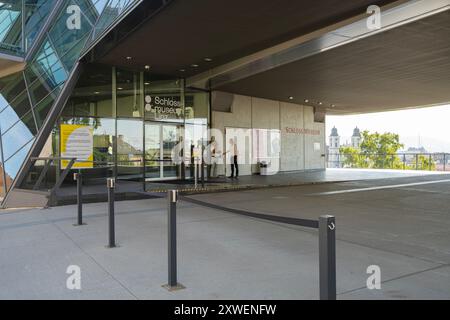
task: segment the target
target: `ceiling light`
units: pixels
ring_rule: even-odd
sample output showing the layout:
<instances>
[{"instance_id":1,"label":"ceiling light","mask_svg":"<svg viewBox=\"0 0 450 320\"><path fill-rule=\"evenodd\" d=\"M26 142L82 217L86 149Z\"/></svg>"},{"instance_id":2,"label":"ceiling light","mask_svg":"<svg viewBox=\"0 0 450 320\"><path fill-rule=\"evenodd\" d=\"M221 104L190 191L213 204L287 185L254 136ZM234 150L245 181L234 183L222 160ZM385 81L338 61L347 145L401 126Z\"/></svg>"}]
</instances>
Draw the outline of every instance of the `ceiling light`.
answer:
<instances>
[{"instance_id":1,"label":"ceiling light","mask_svg":"<svg viewBox=\"0 0 450 320\"><path fill-rule=\"evenodd\" d=\"M101 93L97 91L93 93L96 95L99 95Z\"/></svg>"},{"instance_id":2,"label":"ceiling light","mask_svg":"<svg viewBox=\"0 0 450 320\"><path fill-rule=\"evenodd\" d=\"M289 96L289 100L294 100L294 97L293 96Z\"/></svg>"},{"instance_id":3,"label":"ceiling light","mask_svg":"<svg viewBox=\"0 0 450 320\"><path fill-rule=\"evenodd\" d=\"M126 58L127 60L131 60L133 58L131 56L127 56Z\"/></svg>"},{"instance_id":4,"label":"ceiling light","mask_svg":"<svg viewBox=\"0 0 450 320\"><path fill-rule=\"evenodd\" d=\"M198 64L192 64L191 67L196 68L200 67L199 66Z\"/></svg>"},{"instance_id":5,"label":"ceiling light","mask_svg":"<svg viewBox=\"0 0 450 320\"><path fill-rule=\"evenodd\" d=\"M187 70L183 69L178 70L181 72L185 72Z\"/></svg>"},{"instance_id":6,"label":"ceiling light","mask_svg":"<svg viewBox=\"0 0 450 320\"><path fill-rule=\"evenodd\" d=\"M123 90L123 88L121 87L116 88L119 90Z\"/></svg>"},{"instance_id":7,"label":"ceiling light","mask_svg":"<svg viewBox=\"0 0 450 320\"><path fill-rule=\"evenodd\" d=\"M323 102L319 102L319 105L323 105Z\"/></svg>"},{"instance_id":8,"label":"ceiling light","mask_svg":"<svg viewBox=\"0 0 450 320\"><path fill-rule=\"evenodd\" d=\"M205 60L204 61L208 62L212 62L213 60L211 58L207 57L203 59Z\"/></svg>"},{"instance_id":9,"label":"ceiling light","mask_svg":"<svg viewBox=\"0 0 450 320\"><path fill-rule=\"evenodd\" d=\"M309 100L307 99L304 100L305 103L309 103Z\"/></svg>"},{"instance_id":10,"label":"ceiling light","mask_svg":"<svg viewBox=\"0 0 450 320\"><path fill-rule=\"evenodd\" d=\"M146 65L145 68L147 70L151 69L150 68L150 65Z\"/></svg>"},{"instance_id":11,"label":"ceiling light","mask_svg":"<svg viewBox=\"0 0 450 320\"><path fill-rule=\"evenodd\" d=\"M331 107L334 108L337 106L333 104L332 103Z\"/></svg>"},{"instance_id":12,"label":"ceiling light","mask_svg":"<svg viewBox=\"0 0 450 320\"><path fill-rule=\"evenodd\" d=\"M145 85L150 85L150 83L149 82L145 82Z\"/></svg>"}]
</instances>

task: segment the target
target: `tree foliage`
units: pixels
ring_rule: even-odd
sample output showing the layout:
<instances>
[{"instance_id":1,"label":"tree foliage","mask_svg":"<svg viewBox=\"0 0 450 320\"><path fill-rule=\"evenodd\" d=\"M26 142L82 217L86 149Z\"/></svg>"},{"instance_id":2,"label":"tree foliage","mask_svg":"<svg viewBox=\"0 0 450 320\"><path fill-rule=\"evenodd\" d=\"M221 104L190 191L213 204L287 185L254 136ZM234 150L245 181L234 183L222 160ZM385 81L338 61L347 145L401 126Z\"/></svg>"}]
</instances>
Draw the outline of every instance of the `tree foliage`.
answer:
<instances>
[{"instance_id":1,"label":"tree foliage","mask_svg":"<svg viewBox=\"0 0 450 320\"><path fill-rule=\"evenodd\" d=\"M340 153L344 155L344 167L371 168L386 168L399 169L403 167L401 159L397 156L397 152L404 147L400 142L400 138L398 134L390 133L389 132L381 134L377 132L371 133L365 130L362 134L362 141L359 148L356 148L347 146L340 149Z\"/></svg>"}]
</instances>

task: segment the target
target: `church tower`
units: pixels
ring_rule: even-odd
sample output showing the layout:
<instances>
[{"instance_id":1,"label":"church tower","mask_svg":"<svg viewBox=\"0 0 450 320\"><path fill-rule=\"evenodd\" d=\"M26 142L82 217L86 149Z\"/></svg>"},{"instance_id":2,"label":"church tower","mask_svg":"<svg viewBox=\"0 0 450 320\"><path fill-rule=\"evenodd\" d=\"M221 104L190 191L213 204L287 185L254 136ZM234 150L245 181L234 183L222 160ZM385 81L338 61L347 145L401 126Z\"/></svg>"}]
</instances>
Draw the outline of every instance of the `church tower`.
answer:
<instances>
[{"instance_id":1,"label":"church tower","mask_svg":"<svg viewBox=\"0 0 450 320\"><path fill-rule=\"evenodd\" d=\"M328 160L330 169L331 168L339 168L340 166L340 148L341 146L340 141L340 137L338 133L338 131L336 127L334 127L331 132L331 134L329 137L329 151L328 156L329 154Z\"/></svg>"},{"instance_id":2,"label":"church tower","mask_svg":"<svg viewBox=\"0 0 450 320\"><path fill-rule=\"evenodd\" d=\"M360 129L357 127L356 127L353 132L353 135L351 139L353 149L354 148L359 149L361 144L361 140L362 140Z\"/></svg>"}]
</instances>

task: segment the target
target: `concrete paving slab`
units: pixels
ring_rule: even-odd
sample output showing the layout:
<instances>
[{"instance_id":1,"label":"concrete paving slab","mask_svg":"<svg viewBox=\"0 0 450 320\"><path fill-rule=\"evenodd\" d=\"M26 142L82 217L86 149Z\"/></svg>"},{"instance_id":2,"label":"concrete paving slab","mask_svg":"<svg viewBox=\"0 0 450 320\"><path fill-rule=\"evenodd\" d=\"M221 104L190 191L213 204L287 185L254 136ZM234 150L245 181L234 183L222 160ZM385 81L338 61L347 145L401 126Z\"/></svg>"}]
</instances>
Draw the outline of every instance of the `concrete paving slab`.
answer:
<instances>
[{"instance_id":1,"label":"concrete paving slab","mask_svg":"<svg viewBox=\"0 0 450 320\"><path fill-rule=\"evenodd\" d=\"M166 201L162 199L117 202L116 207L117 240L119 248L107 249L107 208L105 203L85 205L86 226L74 227L76 206L59 207L48 210L33 209L0 215L0 299L263 299L318 299L318 242L317 231L300 227L258 220L181 202L178 209L179 278L187 289L170 293L161 286L167 282L167 232ZM448 299L450 295L449 209L447 195L442 193L443 188L450 188L450 184L442 186L428 185L427 192L398 188L387 191L377 191L320 197L310 195L326 191L427 179L440 179L423 176L366 181L197 195L196 198L229 207L293 217L315 219L322 214L334 214L337 219L337 259L338 291L340 299ZM380 266L382 271L382 291L371 291L364 289L367 278L366 268L373 264ZM82 291L70 291L66 287L68 265L79 265L82 270Z\"/></svg>"}]
</instances>

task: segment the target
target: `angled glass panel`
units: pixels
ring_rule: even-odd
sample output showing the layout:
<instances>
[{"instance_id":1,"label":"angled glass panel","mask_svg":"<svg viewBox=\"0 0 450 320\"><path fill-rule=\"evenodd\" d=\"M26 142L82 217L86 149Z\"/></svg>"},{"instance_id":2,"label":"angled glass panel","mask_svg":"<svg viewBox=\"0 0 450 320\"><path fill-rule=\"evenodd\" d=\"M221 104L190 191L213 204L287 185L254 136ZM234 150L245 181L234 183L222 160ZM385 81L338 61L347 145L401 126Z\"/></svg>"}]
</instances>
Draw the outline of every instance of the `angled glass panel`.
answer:
<instances>
[{"instance_id":1,"label":"angled glass panel","mask_svg":"<svg viewBox=\"0 0 450 320\"><path fill-rule=\"evenodd\" d=\"M86 34L90 33L93 27L90 16L93 9L88 3L90 1L72 1L74 0L68 2L55 22L48 35L49 41L60 58L63 55L78 44L79 40L83 39ZM81 10L81 20L80 29L69 29L67 23L68 16L66 12L66 8L71 5L78 5Z\"/></svg>"},{"instance_id":2,"label":"angled glass panel","mask_svg":"<svg viewBox=\"0 0 450 320\"><path fill-rule=\"evenodd\" d=\"M0 48L13 53L19 53L23 51L22 40L22 0L11 0L9 1L4 1L0 2Z\"/></svg>"},{"instance_id":3,"label":"angled glass panel","mask_svg":"<svg viewBox=\"0 0 450 320\"><path fill-rule=\"evenodd\" d=\"M3 154L5 161L6 161L16 153L22 147L32 139L36 133L36 127L34 121L33 114L30 112L20 121L13 127L2 136L3 148Z\"/></svg>"},{"instance_id":4,"label":"angled glass panel","mask_svg":"<svg viewBox=\"0 0 450 320\"><path fill-rule=\"evenodd\" d=\"M7 131L24 116L31 111L31 107L29 101L26 91L19 96L15 99L13 103L6 107L0 114L0 125L3 134Z\"/></svg>"},{"instance_id":5,"label":"angled glass panel","mask_svg":"<svg viewBox=\"0 0 450 320\"><path fill-rule=\"evenodd\" d=\"M4 110L7 106L14 102L18 95L25 91L25 83L23 78L23 74L20 72L0 79L0 112Z\"/></svg>"},{"instance_id":6,"label":"angled glass panel","mask_svg":"<svg viewBox=\"0 0 450 320\"><path fill-rule=\"evenodd\" d=\"M25 43L26 49L30 47L33 43L37 36L41 30L56 2L56 0L25 0L25 16L26 14L25 23L25 37L26 41Z\"/></svg>"},{"instance_id":7,"label":"angled glass panel","mask_svg":"<svg viewBox=\"0 0 450 320\"><path fill-rule=\"evenodd\" d=\"M49 41L46 41L34 62L26 69L25 73L29 86L33 83L39 79L45 78L48 85L49 86L54 88L55 87L67 79L67 73L58 55Z\"/></svg>"},{"instance_id":8,"label":"angled glass panel","mask_svg":"<svg viewBox=\"0 0 450 320\"><path fill-rule=\"evenodd\" d=\"M34 112L35 115L38 128L41 128L44 123L47 116L53 104L61 90L61 87L57 87L55 90L46 97L35 107Z\"/></svg>"},{"instance_id":9,"label":"angled glass panel","mask_svg":"<svg viewBox=\"0 0 450 320\"><path fill-rule=\"evenodd\" d=\"M97 12L97 15L100 16L105 8L109 0L94 0L93 3L93 5Z\"/></svg>"},{"instance_id":10,"label":"angled glass panel","mask_svg":"<svg viewBox=\"0 0 450 320\"><path fill-rule=\"evenodd\" d=\"M65 66L67 70L71 70L78 59L79 59L81 50L84 48L87 39L89 34L85 34L82 39L81 39L76 43L74 44L72 48L61 57L61 61L64 66Z\"/></svg>"},{"instance_id":11,"label":"angled glass panel","mask_svg":"<svg viewBox=\"0 0 450 320\"><path fill-rule=\"evenodd\" d=\"M6 192L6 184L4 172L4 165L2 155L1 149L2 151L1 142L1 136L0 138L0 198L2 198L5 196ZM1 132L1 127L0 130Z\"/></svg>"},{"instance_id":12,"label":"angled glass panel","mask_svg":"<svg viewBox=\"0 0 450 320\"><path fill-rule=\"evenodd\" d=\"M104 32L109 26L113 24L116 19L122 16L130 6L134 4L139 2L139 0L110 0L104 9L95 27L93 34L93 41Z\"/></svg>"},{"instance_id":13,"label":"angled glass panel","mask_svg":"<svg viewBox=\"0 0 450 320\"><path fill-rule=\"evenodd\" d=\"M65 72L63 68L60 70L56 70L58 71L64 72L64 77L59 77L56 79L52 74L46 77L40 78L33 83L33 84L29 86L29 91L32 101L34 105L38 104L39 102L51 93L54 89L58 87L64 82L65 78Z\"/></svg>"},{"instance_id":14,"label":"angled glass panel","mask_svg":"<svg viewBox=\"0 0 450 320\"><path fill-rule=\"evenodd\" d=\"M5 171L7 176L8 176L10 182L7 186L7 190L8 189L10 188L10 184L14 178L15 179L27 155L31 148L34 139L30 141L25 145L11 158L5 162Z\"/></svg>"}]
</instances>

